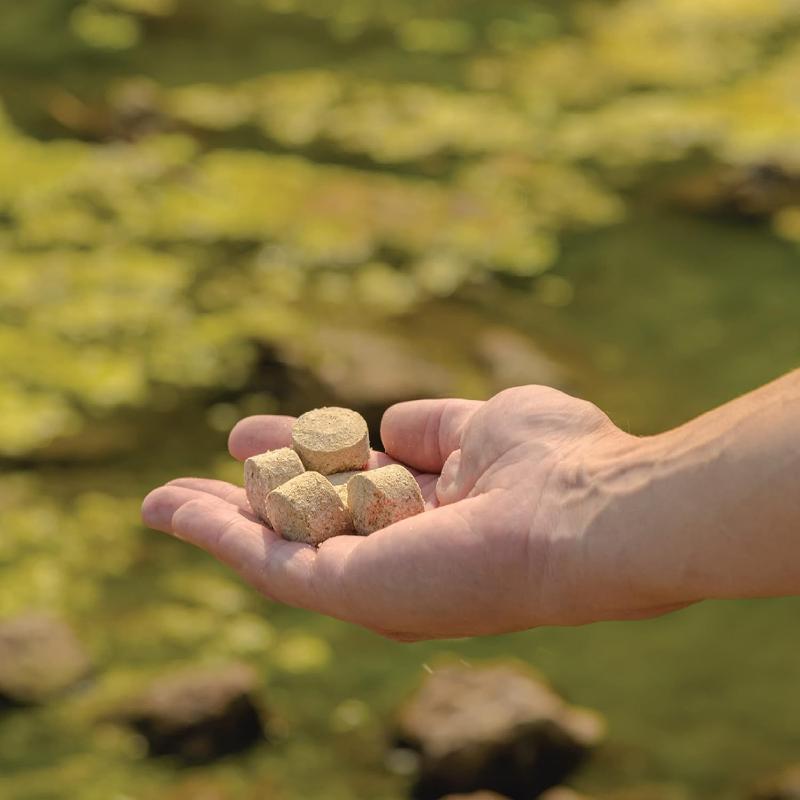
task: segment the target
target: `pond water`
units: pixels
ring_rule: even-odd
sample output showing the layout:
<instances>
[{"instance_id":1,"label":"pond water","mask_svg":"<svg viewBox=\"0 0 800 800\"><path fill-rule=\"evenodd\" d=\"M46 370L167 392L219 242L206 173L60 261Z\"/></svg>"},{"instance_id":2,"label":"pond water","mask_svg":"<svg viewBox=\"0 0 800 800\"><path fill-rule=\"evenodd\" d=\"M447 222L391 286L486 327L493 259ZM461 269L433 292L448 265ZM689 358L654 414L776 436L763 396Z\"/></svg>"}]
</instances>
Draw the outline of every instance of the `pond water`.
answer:
<instances>
[{"instance_id":1,"label":"pond water","mask_svg":"<svg viewBox=\"0 0 800 800\"><path fill-rule=\"evenodd\" d=\"M571 701L596 709L608 719L608 742L574 780L576 788L620 800L735 800L760 776L798 758L800 599L705 603L653 621L541 630L486 639L398 645L338 622L267 604L206 556L140 526L137 507L148 489L177 475L200 474L239 480L240 468L225 453L225 431L239 413L292 413L333 402L359 407L374 429L387 402L426 392L485 397L509 384L547 382L596 402L624 429L643 434L665 430L800 365L800 255L783 235L799 239L796 139L797 15L790 4L647 2L527 2L244 0L223 4L183 0L44 0L0 7L0 274L11 299L0 342L0 396L28 426L17 439L13 414L0 419L0 447L22 442L0 466L0 618L33 606L65 615L85 642L96 666L91 681L41 707L0 713L0 800L400 800L411 782L385 762L394 711L440 659L517 659L542 671ZM243 658L259 670L271 742L204 768L147 759L141 739L106 720L110 710L153 677L177 666ZM420 258L439 245L437 224L468 279L455 293L373 317L349 295L368 272L413 295ZM766 205L751 214L677 199L689 183L706 198L750 172L766 177ZM331 307L292 294L294 271L353 275ZM45 449L52 398L91 426ZM246 382L203 380L219 352L237 359ZM285 286L268 283L257 262L285 256ZM157 357L166 348L179 377L170 384ZM374 376L358 364L365 351L376 363ZM523 277L530 256L545 271ZM77 298L59 297L62 277Z\"/></svg>"},{"instance_id":2,"label":"pond water","mask_svg":"<svg viewBox=\"0 0 800 800\"><path fill-rule=\"evenodd\" d=\"M156 482L183 473L233 474L224 454L224 436L208 425L201 401L148 418L142 441L129 455L106 464L40 469L49 497L67 504L98 490L128 500L114 512L124 519L124 537L109 539L68 588L70 614L93 652L98 670L94 681L82 690L38 710L15 711L0 718L0 796L14 800L85 798L400 798L408 781L385 767L385 741L394 709L439 658L449 655L469 662L512 657L539 668L571 701L597 709L609 719L609 742L574 782L587 791L611 791L647 783L654 798L738 798L756 777L797 757L796 721L800 716L796 631L800 600L706 603L655 621L543 630L471 641L396 645L346 625L260 602L203 555L136 526L136 499ZM510 284L421 310L417 328L466 348L477 324L504 325L529 339L557 370L562 385L601 404L619 424L640 433L671 426L793 367L800 352L800 284L796 252L756 226L644 213L623 225L568 240L555 271L556 284L523 288ZM270 710L273 743L210 767L185 769L167 760L147 761L140 740L96 719L103 709L154 674L179 663L211 661L241 656L258 665L264 679L263 702ZM295 411L317 398L300 378L282 410ZM23 572L1 589L8 597L30 580L48 581L47 574ZM120 556L114 548L130 551L116 569L99 566Z\"/></svg>"}]
</instances>

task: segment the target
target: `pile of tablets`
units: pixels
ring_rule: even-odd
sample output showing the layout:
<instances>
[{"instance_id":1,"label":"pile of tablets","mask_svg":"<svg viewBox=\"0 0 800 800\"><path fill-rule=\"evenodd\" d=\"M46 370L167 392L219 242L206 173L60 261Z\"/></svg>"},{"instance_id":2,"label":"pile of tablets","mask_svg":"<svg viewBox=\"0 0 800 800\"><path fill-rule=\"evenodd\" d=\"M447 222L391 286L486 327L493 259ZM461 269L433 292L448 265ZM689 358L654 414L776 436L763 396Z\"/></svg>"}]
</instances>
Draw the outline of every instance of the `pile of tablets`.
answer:
<instances>
[{"instance_id":1,"label":"pile of tablets","mask_svg":"<svg viewBox=\"0 0 800 800\"><path fill-rule=\"evenodd\" d=\"M310 411L297 419L292 430L292 447L269 451L249 458L245 463L245 486L249 502L255 514L284 538L317 545L332 536L347 534L366 535L425 510L419 486L410 471L398 464L368 470L370 447L367 423L357 412L343 408L327 407Z\"/></svg>"}]
</instances>

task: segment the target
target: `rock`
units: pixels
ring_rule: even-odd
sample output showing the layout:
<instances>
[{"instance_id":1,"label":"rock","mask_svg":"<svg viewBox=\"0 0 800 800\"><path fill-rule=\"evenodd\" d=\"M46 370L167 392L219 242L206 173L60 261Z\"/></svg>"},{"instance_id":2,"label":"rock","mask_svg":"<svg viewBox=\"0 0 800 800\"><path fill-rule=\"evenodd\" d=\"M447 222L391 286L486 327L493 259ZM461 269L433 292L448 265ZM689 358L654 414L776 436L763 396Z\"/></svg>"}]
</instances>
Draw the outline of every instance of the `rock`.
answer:
<instances>
[{"instance_id":1,"label":"rock","mask_svg":"<svg viewBox=\"0 0 800 800\"><path fill-rule=\"evenodd\" d=\"M752 800L800 800L800 764L788 767L777 774L767 778L756 785L750 796Z\"/></svg>"},{"instance_id":2,"label":"rock","mask_svg":"<svg viewBox=\"0 0 800 800\"><path fill-rule=\"evenodd\" d=\"M716 165L701 172L679 177L666 186L668 198L692 212L748 220L763 220L785 208L797 205L800 200L800 178L776 164L767 162L745 166Z\"/></svg>"},{"instance_id":3,"label":"rock","mask_svg":"<svg viewBox=\"0 0 800 800\"><path fill-rule=\"evenodd\" d=\"M602 718L594 712L569 706L536 673L515 665L498 665L471 668L453 665L435 670L400 714L398 727L397 746L410 748L419 754L419 770L413 796L419 800L432 800L454 793L493 790L514 800L527 800L560 783L574 771L603 737L605 727Z\"/></svg>"},{"instance_id":4,"label":"rock","mask_svg":"<svg viewBox=\"0 0 800 800\"><path fill-rule=\"evenodd\" d=\"M32 613L0 621L0 705L22 705L39 703L75 684L89 673L90 661L83 647L70 627L61 621L46 615Z\"/></svg>"},{"instance_id":5,"label":"rock","mask_svg":"<svg viewBox=\"0 0 800 800\"><path fill-rule=\"evenodd\" d=\"M360 405L373 404L382 408L393 402L414 397L439 396L454 396L460 389L456 372L439 357L431 357L431 348L410 344L408 336L393 336L376 331L374 324L367 330L344 330L340 327L321 327L316 332L316 343L312 352L302 351L293 355L302 363L316 364L315 371L330 390L344 401Z\"/></svg>"},{"instance_id":6,"label":"rock","mask_svg":"<svg viewBox=\"0 0 800 800\"><path fill-rule=\"evenodd\" d=\"M489 374L493 391L498 391L513 386L532 384L543 384L557 387L565 385L565 376L563 368L534 344L529 338L510 328L504 327L490 327L479 334L475 345L478 355Z\"/></svg>"},{"instance_id":7,"label":"rock","mask_svg":"<svg viewBox=\"0 0 800 800\"><path fill-rule=\"evenodd\" d=\"M224 667L210 668L190 668L155 681L139 696L130 701L118 716L119 720L129 725L146 739L151 756L174 755L189 763L205 763L225 755L243 750L264 738L264 729L254 696L258 678L253 670L243 664L231 664Z\"/></svg>"}]
</instances>

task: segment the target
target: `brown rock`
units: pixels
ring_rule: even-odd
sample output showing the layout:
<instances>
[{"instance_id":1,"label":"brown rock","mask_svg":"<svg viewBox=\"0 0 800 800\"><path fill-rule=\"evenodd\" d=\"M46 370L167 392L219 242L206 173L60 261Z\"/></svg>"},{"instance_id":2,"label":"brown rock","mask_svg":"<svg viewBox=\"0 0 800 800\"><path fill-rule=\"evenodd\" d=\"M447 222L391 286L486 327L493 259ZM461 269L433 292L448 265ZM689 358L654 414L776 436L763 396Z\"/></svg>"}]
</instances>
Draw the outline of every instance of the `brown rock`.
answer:
<instances>
[{"instance_id":1,"label":"brown rock","mask_svg":"<svg viewBox=\"0 0 800 800\"><path fill-rule=\"evenodd\" d=\"M555 361L537 347L531 339L510 328L504 327L490 327L479 334L475 345L477 352L490 376L493 389L498 391L507 387L529 384L542 384L559 387L564 385L565 377L563 370Z\"/></svg>"},{"instance_id":2,"label":"brown rock","mask_svg":"<svg viewBox=\"0 0 800 800\"><path fill-rule=\"evenodd\" d=\"M90 668L90 661L84 649L69 626L54 618L39 614L27 614L0 622L0 705L23 705L41 702L73 685L86 675Z\"/></svg>"},{"instance_id":3,"label":"brown rock","mask_svg":"<svg viewBox=\"0 0 800 800\"><path fill-rule=\"evenodd\" d=\"M716 165L705 170L677 177L666 186L667 198L696 213L722 215L738 219L765 219L786 207L796 205L800 199L800 179L777 164L766 162L747 166Z\"/></svg>"},{"instance_id":4,"label":"brown rock","mask_svg":"<svg viewBox=\"0 0 800 800\"><path fill-rule=\"evenodd\" d=\"M751 794L751 800L800 800L800 764L788 767L777 774L767 778L755 786Z\"/></svg>"},{"instance_id":5,"label":"brown rock","mask_svg":"<svg viewBox=\"0 0 800 800\"><path fill-rule=\"evenodd\" d=\"M227 754L241 751L264 738L264 729L254 696L258 680L253 670L242 664L231 664L222 668L190 668L155 681L139 697L132 699L118 717L147 739L150 756L174 755L189 763L205 763Z\"/></svg>"},{"instance_id":6,"label":"brown rock","mask_svg":"<svg viewBox=\"0 0 800 800\"><path fill-rule=\"evenodd\" d=\"M358 404L368 403L383 407L391 402L412 397L437 396L451 396L459 390L459 382L456 372L440 358L431 358L429 350L422 346L410 344L408 336L393 336L377 332L374 325L367 330L343 330L339 327L326 327L318 329L312 354L305 351L296 354L304 363L315 362L318 374L337 396Z\"/></svg>"},{"instance_id":7,"label":"brown rock","mask_svg":"<svg viewBox=\"0 0 800 800\"><path fill-rule=\"evenodd\" d=\"M451 793L493 790L514 800L527 800L560 783L574 771L604 736L604 723L597 713L569 706L536 673L514 665L478 667L447 666L434 671L400 715L397 744L419 752L420 768L413 795L420 800L433 800Z\"/></svg>"}]
</instances>

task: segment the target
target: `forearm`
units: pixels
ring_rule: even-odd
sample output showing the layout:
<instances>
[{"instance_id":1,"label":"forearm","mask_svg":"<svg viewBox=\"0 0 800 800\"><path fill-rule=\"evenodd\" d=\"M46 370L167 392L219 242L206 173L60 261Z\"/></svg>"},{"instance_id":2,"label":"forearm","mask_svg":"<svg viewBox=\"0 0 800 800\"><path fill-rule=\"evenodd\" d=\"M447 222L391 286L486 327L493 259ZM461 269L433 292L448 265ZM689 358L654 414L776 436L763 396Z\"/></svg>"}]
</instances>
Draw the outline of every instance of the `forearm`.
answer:
<instances>
[{"instance_id":1,"label":"forearm","mask_svg":"<svg viewBox=\"0 0 800 800\"><path fill-rule=\"evenodd\" d=\"M652 601L683 602L709 598L759 597L800 594L800 370L667 433L638 441L620 467L609 462L598 474L603 500L593 521L595 542L617 540L614 557L627 563L626 578L642 593L652 592Z\"/></svg>"}]
</instances>

